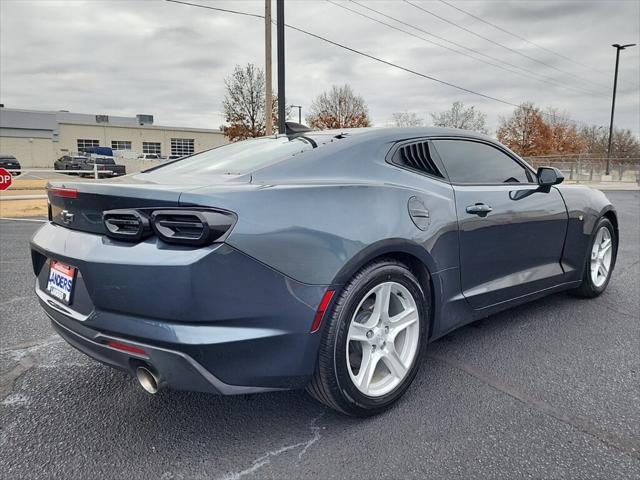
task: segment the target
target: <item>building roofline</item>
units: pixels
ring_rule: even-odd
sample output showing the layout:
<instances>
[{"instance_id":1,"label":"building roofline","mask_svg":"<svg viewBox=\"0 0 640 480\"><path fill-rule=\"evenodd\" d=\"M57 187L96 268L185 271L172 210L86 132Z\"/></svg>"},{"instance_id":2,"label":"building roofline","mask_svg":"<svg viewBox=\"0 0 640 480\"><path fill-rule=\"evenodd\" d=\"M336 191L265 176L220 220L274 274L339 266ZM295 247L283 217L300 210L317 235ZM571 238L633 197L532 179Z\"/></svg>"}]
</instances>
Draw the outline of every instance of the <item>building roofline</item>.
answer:
<instances>
[{"instance_id":1,"label":"building roofline","mask_svg":"<svg viewBox=\"0 0 640 480\"><path fill-rule=\"evenodd\" d=\"M222 130L214 129L208 129L188 127L157 125L144 124L142 125L137 124L135 125L118 125L107 123L94 123L71 121L63 121L58 122L59 125L75 125L79 126L102 127L114 128L137 129L165 130L186 131L197 133L204 133L223 134Z\"/></svg>"},{"instance_id":2,"label":"building roofline","mask_svg":"<svg viewBox=\"0 0 640 480\"><path fill-rule=\"evenodd\" d=\"M66 120L57 116L60 114L78 115L95 116L101 114L93 114L73 112L65 110L45 110L27 109L7 107L1 107L0 112L14 112L52 115L56 116L56 123L59 125L63 124L66 125L97 126L119 128L139 128L161 130L169 130L186 131L198 133L224 134L220 129L211 129L192 127L170 126L165 125L145 124L141 125L137 123L133 124L101 123L95 122L84 122L77 120ZM118 119L136 120L136 116L110 115L106 115L111 118Z\"/></svg>"}]
</instances>

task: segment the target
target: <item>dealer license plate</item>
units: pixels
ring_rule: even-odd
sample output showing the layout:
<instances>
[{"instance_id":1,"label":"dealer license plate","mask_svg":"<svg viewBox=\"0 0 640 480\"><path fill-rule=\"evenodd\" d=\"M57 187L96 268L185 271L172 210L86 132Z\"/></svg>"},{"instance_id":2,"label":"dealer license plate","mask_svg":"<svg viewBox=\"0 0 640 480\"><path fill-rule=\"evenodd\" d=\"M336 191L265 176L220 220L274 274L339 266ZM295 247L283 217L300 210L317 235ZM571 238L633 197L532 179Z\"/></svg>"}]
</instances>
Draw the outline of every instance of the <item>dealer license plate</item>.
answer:
<instances>
[{"instance_id":1,"label":"dealer license plate","mask_svg":"<svg viewBox=\"0 0 640 480\"><path fill-rule=\"evenodd\" d=\"M72 295L76 269L57 261L51 260L50 263L50 269L47 287L47 291L50 295L66 304L70 304Z\"/></svg>"}]
</instances>

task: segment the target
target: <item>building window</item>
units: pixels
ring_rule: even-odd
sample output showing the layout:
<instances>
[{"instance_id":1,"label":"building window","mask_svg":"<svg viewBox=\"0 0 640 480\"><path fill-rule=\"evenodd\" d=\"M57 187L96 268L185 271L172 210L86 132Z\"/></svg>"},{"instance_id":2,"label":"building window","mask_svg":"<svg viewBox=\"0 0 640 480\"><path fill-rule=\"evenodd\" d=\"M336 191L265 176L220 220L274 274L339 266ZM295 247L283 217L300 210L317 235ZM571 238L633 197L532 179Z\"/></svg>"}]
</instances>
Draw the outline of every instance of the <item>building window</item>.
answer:
<instances>
[{"instance_id":1,"label":"building window","mask_svg":"<svg viewBox=\"0 0 640 480\"><path fill-rule=\"evenodd\" d=\"M131 150L131 141L120 141L116 140L111 142L111 148L115 150Z\"/></svg>"},{"instance_id":2,"label":"building window","mask_svg":"<svg viewBox=\"0 0 640 480\"><path fill-rule=\"evenodd\" d=\"M174 155L183 156L190 155L194 154L194 139L172 138L171 141L171 154Z\"/></svg>"},{"instance_id":3,"label":"building window","mask_svg":"<svg viewBox=\"0 0 640 480\"><path fill-rule=\"evenodd\" d=\"M78 139L77 141L77 145L78 151L81 151L86 148L90 148L99 147L99 140L85 139Z\"/></svg>"},{"instance_id":4,"label":"building window","mask_svg":"<svg viewBox=\"0 0 640 480\"><path fill-rule=\"evenodd\" d=\"M159 142L143 142L143 153L146 154L154 154L161 155L161 143Z\"/></svg>"}]
</instances>

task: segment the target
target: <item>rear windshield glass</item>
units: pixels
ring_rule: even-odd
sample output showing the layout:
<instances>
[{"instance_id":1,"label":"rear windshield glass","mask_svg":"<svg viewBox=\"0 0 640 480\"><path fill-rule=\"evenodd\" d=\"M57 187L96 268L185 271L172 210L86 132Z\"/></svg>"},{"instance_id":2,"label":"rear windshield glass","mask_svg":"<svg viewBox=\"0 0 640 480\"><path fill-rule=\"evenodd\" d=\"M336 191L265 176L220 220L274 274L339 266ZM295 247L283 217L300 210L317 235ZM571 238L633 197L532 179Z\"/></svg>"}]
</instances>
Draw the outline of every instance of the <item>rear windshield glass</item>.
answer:
<instances>
[{"instance_id":1,"label":"rear windshield glass","mask_svg":"<svg viewBox=\"0 0 640 480\"><path fill-rule=\"evenodd\" d=\"M155 169L164 173L189 174L242 174L251 172L259 168L284 159L291 157L314 147L311 141L303 137L291 138L283 136L281 137L266 137L233 143L212 149L162 166Z\"/></svg>"}]
</instances>

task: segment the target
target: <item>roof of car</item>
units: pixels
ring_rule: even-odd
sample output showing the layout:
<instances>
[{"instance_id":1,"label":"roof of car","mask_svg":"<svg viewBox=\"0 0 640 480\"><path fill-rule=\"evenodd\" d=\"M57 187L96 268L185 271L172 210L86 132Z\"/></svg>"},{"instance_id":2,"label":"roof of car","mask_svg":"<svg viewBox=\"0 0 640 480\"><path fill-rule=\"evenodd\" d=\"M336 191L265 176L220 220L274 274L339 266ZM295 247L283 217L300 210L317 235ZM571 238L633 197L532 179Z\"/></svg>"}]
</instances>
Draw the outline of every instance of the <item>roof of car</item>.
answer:
<instances>
[{"instance_id":1,"label":"roof of car","mask_svg":"<svg viewBox=\"0 0 640 480\"><path fill-rule=\"evenodd\" d=\"M363 128L332 129L328 130L315 130L293 135L294 136L307 136L312 138L318 136L339 137L364 136L371 138L392 138L423 137L452 136L493 140L489 137L480 133L462 129L435 127L367 127Z\"/></svg>"}]
</instances>

